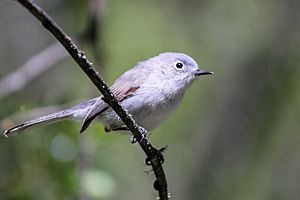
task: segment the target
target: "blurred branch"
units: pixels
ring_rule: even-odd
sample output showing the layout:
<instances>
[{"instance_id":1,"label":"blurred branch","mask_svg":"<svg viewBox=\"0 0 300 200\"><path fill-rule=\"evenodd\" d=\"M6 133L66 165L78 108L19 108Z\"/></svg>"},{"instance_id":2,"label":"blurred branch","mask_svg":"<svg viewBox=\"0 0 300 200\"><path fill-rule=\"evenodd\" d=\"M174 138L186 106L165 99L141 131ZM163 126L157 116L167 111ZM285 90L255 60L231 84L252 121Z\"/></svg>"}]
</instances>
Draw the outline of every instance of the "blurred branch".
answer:
<instances>
[{"instance_id":1,"label":"blurred branch","mask_svg":"<svg viewBox=\"0 0 300 200\"><path fill-rule=\"evenodd\" d=\"M95 58L96 62L101 68L101 72L103 75L104 69L104 64L103 66L104 57L103 52L102 31L102 20L100 20L103 15L105 3L106 0L90 0L89 3L89 15L88 24L89 22L87 29L85 33L85 38L87 38L91 43Z\"/></svg>"},{"instance_id":2,"label":"blurred branch","mask_svg":"<svg viewBox=\"0 0 300 200\"><path fill-rule=\"evenodd\" d=\"M58 42L56 42L37 54L32 57L16 70L9 75L0 80L0 99L5 97L24 88L28 84L55 66L55 64L63 59L68 55L67 53ZM104 73L104 67L102 45L102 38L101 34L102 24L99 19L103 14L105 0L90 0L89 5L89 17L88 22L89 24L85 32L81 36L77 37L79 41L85 41L91 43L97 65L101 66L101 73Z\"/></svg>"},{"instance_id":3,"label":"blurred branch","mask_svg":"<svg viewBox=\"0 0 300 200\"><path fill-rule=\"evenodd\" d=\"M70 37L66 35L63 31L50 17L44 10L29 0L17 0L21 4L39 20L45 28L51 32L56 38L65 48L98 89L103 95L104 101L112 107L112 108L126 125L132 133L147 156L146 164L151 164L155 175L157 179L154 184L154 187L159 193L160 200L167 200L168 198L167 184L166 179L162 165L163 157L160 150L155 149L146 138L142 138L144 133L143 128L139 127L131 116L126 112L115 98L104 81L94 69L91 64L87 59L84 53L78 49L76 45L71 41Z\"/></svg>"},{"instance_id":4,"label":"blurred branch","mask_svg":"<svg viewBox=\"0 0 300 200\"><path fill-rule=\"evenodd\" d=\"M43 51L32 57L23 65L21 66L15 71L1 80L0 81L0 99L6 97L12 93L22 89L29 83L46 72L48 70L52 68L58 62L67 56L67 53L58 42L53 44L45 49Z\"/></svg>"},{"instance_id":5,"label":"blurred branch","mask_svg":"<svg viewBox=\"0 0 300 200\"><path fill-rule=\"evenodd\" d=\"M102 21L101 19L104 14L104 12L105 4L107 0L89 0L88 4L88 13L87 26L82 34L80 34L78 38L83 42L90 44L95 58L95 64L99 66L100 73L104 75L104 55L102 37Z\"/></svg>"}]
</instances>

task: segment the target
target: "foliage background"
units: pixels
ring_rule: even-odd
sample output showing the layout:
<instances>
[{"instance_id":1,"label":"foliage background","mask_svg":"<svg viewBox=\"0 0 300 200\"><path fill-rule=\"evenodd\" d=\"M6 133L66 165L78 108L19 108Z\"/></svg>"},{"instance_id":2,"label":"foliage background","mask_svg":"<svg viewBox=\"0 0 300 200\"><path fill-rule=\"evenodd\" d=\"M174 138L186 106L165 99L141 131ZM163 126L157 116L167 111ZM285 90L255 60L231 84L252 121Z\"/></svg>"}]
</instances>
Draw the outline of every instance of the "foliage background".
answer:
<instances>
[{"instance_id":1,"label":"foliage background","mask_svg":"<svg viewBox=\"0 0 300 200\"><path fill-rule=\"evenodd\" d=\"M134 65L138 60L142 60L164 51L175 51L184 52L195 58L203 69L215 71L215 76L199 78L187 93L182 105L176 113L149 137L156 147L168 145L165 167L172 199L279 200L297 200L300 195L300 157L300 103L300 22L300 2L295 0L271 1L273 0L227 1L215 0L187 1L181 0L149 1L127 0L107 0L101 16L101 39L98 44L103 52L103 66L95 65L109 84L124 71ZM156 199L156 192L152 189L153 175L145 173L148 169L144 164L144 155L137 145L131 145L127 136L105 134L102 125L94 123L85 134L78 135L80 123L66 121L34 129L28 130L26 134L0 141L0 199L123 199ZM60 106L68 106L98 95L97 90L69 57L20 90L0 99L0 110L1 130L29 118L27 113L35 109L51 105ZM23 8L15 1L0 1L0 80L15 70L27 60L55 42L54 38ZM37 1L60 25L66 32L74 37L83 33L88 25L88 1L79 0L49 1ZM81 42L80 46L91 60L96 61L90 44Z\"/></svg>"}]
</instances>

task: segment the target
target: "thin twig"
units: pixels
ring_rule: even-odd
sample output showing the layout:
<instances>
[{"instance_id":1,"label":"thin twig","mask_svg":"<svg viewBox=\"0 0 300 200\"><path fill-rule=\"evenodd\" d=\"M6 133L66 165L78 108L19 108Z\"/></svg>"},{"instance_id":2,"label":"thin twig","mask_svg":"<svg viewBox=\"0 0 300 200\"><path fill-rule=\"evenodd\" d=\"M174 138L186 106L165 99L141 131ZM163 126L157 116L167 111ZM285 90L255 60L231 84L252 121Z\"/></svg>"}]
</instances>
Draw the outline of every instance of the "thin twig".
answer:
<instances>
[{"instance_id":1,"label":"thin twig","mask_svg":"<svg viewBox=\"0 0 300 200\"><path fill-rule=\"evenodd\" d=\"M55 63L56 63L64 58L68 55L64 48L62 47L60 43L56 42L28 60L26 63L10 74L1 80L0 81L0 99L6 97L12 93L22 89L29 83L51 68L51 67L56 66Z\"/></svg>"},{"instance_id":2,"label":"thin twig","mask_svg":"<svg viewBox=\"0 0 300 200\"><path fill-rule=\"evenodd\" d=\"M84 53L78 49L76 45L71 41L70 37L66 35L63 31L50 17L44 10L29 0L18 0L19 4L20 3L40 21L44 27L52 33L56 38L65 48L98 89L102 93L104 97L105 102L111 106L112 108L126 125L132 133L147 156L147 160L152 166L155 175L157 179L154 185L155 189L158 190L159 194L160 200L168 200L168 195L167 184L165 174L161 163L163 159L160 151L154 148L147 139L143 139L142 132L142 128L138 126L131 116L126 112L115 98L104 81L93 68L91 63L87 59Z\"/></svg>"},{"instance_id":3,"label":"thin twig","mask_svg":"<svg viewBox=\"0 0 300 200\"><path fill-rule=\"evenodd\" d=\"M106 2L106 0L90 0L89 3L89 7L88 26L86 32L86 37L90 40L94 54L96 62L96 63L100 65L102 74L103 74L104 70L103 71L104 65L103 67L104 62L103 41L102 42L103 36L102 38L103 21L101 20L104 14L104 10Z\"/></svg>"}]
</instances>

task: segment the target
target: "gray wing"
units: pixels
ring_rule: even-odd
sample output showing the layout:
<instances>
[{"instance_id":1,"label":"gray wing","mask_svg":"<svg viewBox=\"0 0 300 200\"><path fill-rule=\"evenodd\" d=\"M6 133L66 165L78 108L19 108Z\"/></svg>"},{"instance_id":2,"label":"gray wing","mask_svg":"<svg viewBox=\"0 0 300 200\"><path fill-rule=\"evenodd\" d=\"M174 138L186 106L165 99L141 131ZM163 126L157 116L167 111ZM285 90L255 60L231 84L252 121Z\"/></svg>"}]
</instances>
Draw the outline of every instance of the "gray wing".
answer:
<instances>
[{"instance_id":1,"label":"gray wing","mask_svg":"<svg viewBox=\"0 0 300 200\"><path fill-rule=\"evenodd\" d=\"M142 83L148 78L149 74L149 72L146 73L145 71L149 71L138 66L136 67L131 69L126 72L117 79L111 87L111 91L118 101L121 102L135 93L139 88ZM87 129L90 124L96 117L109 108L109 105L104 102L102 98L102 96L98 98L96 102L91 108L86 116L83 121L83 124L80 131L81 133ZM138 69L139 73L136 73Z\"/></svg>"}]
</instances>

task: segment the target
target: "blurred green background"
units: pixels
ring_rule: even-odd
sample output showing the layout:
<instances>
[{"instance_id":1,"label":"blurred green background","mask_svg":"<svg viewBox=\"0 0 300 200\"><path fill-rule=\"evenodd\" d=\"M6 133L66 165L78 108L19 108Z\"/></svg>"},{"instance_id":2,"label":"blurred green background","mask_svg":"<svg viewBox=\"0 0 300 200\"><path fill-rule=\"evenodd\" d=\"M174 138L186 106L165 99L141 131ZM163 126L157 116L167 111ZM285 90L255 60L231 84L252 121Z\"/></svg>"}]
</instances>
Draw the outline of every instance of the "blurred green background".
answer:
<instances>
[{"instance_id":1,"label":"blurred green background","mask_svg":"<svg viewBox=\"0 0 300 200\"><path fill-rule=\"evenodd\" d=\"M165 51L183 52L192 56L203 69L214 71L215 75L198 79L186 94L184 101L176 113L149 137L155 147L169 146L164 155L166 160L164 165L172 199L231 200L298 200L300 196L300 22L300 2L296 0L252 0L248 1L194 0L156 0L150 1L128 0L89 0L36 0L72 38L79 38L77 42L110 85L117 76L138 62ZM145 156L138 145L130 145L128 136L105 134L102 125L95 123L83 134L79 135L80 123L65 121L29 130L24 134L0 141L0 199L64 199L105 199L155 199L157 195L152 186L154 176L144 164ZM1 81L17 70L27 61L54 43L55 39L21 6L15 1L0 1L0 111L1 130L45 112L74 104L100 94L68 55L24 86L6 93L2 92L20 82L20 76L8 85Z\"/></svg>"}]
</instances>

